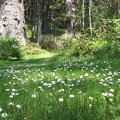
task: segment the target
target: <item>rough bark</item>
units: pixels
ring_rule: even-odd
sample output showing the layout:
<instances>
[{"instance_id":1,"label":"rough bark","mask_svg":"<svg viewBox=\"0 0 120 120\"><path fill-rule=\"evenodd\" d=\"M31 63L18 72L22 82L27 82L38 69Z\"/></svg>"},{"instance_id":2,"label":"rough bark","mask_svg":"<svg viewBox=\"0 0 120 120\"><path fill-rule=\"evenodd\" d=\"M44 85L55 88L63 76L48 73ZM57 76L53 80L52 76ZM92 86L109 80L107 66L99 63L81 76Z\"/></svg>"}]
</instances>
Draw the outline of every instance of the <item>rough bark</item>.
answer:
<instances>
[{"instance_id":1,"label":"rough bark","mask_svg":"<svg viewBox=\"0 0 120 120\"><path fill-rule=\"evenodd\" d=\"M8 35L8 37L13 37L17 39L20 43L21 45L25 45L26 44L25 39L25 33L24 18L24 13L23 0L1 0L0 5L0 29L1 37L6 37L4 36Z\"/></svg>"}]
</instances>

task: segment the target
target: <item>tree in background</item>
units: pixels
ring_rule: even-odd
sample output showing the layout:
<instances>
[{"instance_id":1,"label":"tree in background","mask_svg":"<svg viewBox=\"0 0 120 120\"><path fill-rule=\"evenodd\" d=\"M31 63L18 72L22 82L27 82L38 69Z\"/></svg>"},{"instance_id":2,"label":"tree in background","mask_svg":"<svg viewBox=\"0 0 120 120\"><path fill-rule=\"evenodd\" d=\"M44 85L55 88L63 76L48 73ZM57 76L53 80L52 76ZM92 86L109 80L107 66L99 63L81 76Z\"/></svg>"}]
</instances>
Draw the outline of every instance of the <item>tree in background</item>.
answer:
<instances>
[{"instance_id":1,"label":"tree in background","mask_svg":"<svg viewBox=\"0 0 120 120\"><path fill-rule=\"evenodd\" d=\"M74 12L73 14L74 8L75 10L73 3L74 5L74 0L67 0L65 1L66 11L66 33L69 34L73 34L75 25L75 22L73 16L74 18Z\"/></svg>"},{"instance_id":2,"label":"tree in background","mask_svg":"<svg viewBox=\"0 0 120 120\"><path fill-rule=\"evenodd\" d=\"M41 8L42 16L42 33L45 34L49 33L50 29L50 24L49 26L50 20L49 16L50 14L50 7L49 9L50 5L50 0L42 0L42 4L41 2L42 6L42 10Z\"/></svg>"},{"instance_id":3,"label":"tree in background","mask_svg":"<svg viewBox=\"0 0 120 120\"><path fill-rule=\"evenodd\" d=\"M89 0L89 25L90 31L90 35L92 35L92 17L91 13L92 9L91 11L92 5L92 0Z\"/></svg>"},{"instance_id":4,"label":"tree in background","mask_svg":"<svg viewBox=\"0 0 120 120\"><path fill-rule=\"evenodd\" d=\"M41 16L40 12L41 14L40 8L41 4L40 6L41 0L38 0L37 7L37 14L38 12L37 17L38 15L37 20L37 28L38 26L37 31L37 42L38 46L41 46Z\"/></svg>"},{"instance_id":5,"label":"tree in background","mask_svg":"<svg viewBox=\"0 0 120 120\"><path fill-rule=\"evenodd\" d=\"M42 34L43 35L50 34L54 36L60 35L64 33L67 33L68 35L77 33L81 33L81 36L85 34L92 37L98 36L103 34L103 31L110 31L106 29L108 27L107 24L103 24L110 19L118 19L120 14L120 1L118 0L39 0L24 0L24 7L23 6L23 0L0 0L0 5L1 3L0 10L0 20L1 25L0 30L2 31L3 29L3 34L5 34L10 32L11 36L17 36L18 40L20 38L21 41L25 41L21 39L23 39L24 31L24 9L25 7L25 18L26 24L30 27L28 28L32 31L31 36L31 41L38 43L40 45L42 44L41 35ZM14 17L12 19L11 15L12 17L14 13ZM15 33L13 29L13 27L16 31ZM11 17L3 17L5 16L9 16ZM13 9L15 9L14 12L13 11L12 13ZM3 23L7 23L7 25L5 24ZM7 2L9 3L4 3Z\"/></svg>"}]
</instances>

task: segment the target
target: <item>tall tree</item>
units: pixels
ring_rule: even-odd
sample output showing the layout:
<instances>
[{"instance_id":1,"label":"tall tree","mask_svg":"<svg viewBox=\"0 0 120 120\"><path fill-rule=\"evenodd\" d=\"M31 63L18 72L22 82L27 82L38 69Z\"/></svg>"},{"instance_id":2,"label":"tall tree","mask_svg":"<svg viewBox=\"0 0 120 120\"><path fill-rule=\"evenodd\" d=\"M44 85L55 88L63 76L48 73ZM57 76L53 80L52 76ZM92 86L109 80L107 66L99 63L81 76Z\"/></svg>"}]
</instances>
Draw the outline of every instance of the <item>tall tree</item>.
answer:
<instances>
[{"instance_id":1,"label":"tall tree","mask_svg":"<svg viewBox=\"0 0 120 120\"><path fill-rule=\"evenodd\" d=\"M48 33L50 28L49 27L49 8L50 4L49 0L42 0L42 32L44 33Z\"/></svg>"},{"instance_id":2,"label":"tall tree","mask_svg":"<svg viewBox=\"0 0 120 120\"><path fill-rule=\"evenodd\" d=\"M37 24L36 20L37 22L36 18L37 14L36 13L37 10L35 9L37 4L36 0L31 2L32 8L32 18L30 19L32 19L31 23L32 29L32 36L31 40L34 42L36 38L35 39L36 27L37 29L36 25L37 26L36 22Z\"/></svg>"},{"instance_id":3,"label":"tall tree","mask_svg":"<svg viewBox=\"0 0 120 120\"><path fill-rule=\"evenodd\" d=\"M9 37L13 37L17 39L20 43L20 44L24 45L26 44L25 39L25 33L24 18L24 12L23 1L21 0L0 0L0 28L1 36L4 37L7 35L9 35Z\"/></svg>"},{"instance_id":4,"label":"tall tree","mask_svg":"<svg viewBox=\"0 0 120 120\"><path fill-rule=\"evenodd\" d=\"M85 0L80 0L80 32L84 31L85 21L84 22L85 14Z\"/></svg>"},{"instance_id":5,"label":"tall tree","mask_svg":"<svg viewBox=\"0 0 120 120\"><path fill-rule=\"evenodd\" d=\"M92 34L92 21L91 10L92 4L92 0L89 0L89 26L91 36Z\"/></svg>"},{"instance_id":6,"label":"tall tree","mask_svg":"<svg viewBox=\"0 0 120 120\"><path fill-rule=\"evenodd\" d=\"M38 21L37 24L38 22L37 26L38 28L37 35L37 42L38 46L41 46L41 13L40 15L41 11L40 10L41 0L36 1L38 2L37 5L38 10L37 8L38 17Z\"/></svg>"},{"instance_id":7,"label":"tall tree","mask_svg":"<svg viewBox=\"0 0 120 120\"><path fill-rule=\"evenodd\" d=\"M66 15L67 13L66 22L66 33L69 34L73 34L74 30L75 21L74 21L73 17L74 13L73 15L74 8L75 10L73 3L74 5L74 0L67 0L65 1L66 9Z\"/></svg>"}]
</instances>

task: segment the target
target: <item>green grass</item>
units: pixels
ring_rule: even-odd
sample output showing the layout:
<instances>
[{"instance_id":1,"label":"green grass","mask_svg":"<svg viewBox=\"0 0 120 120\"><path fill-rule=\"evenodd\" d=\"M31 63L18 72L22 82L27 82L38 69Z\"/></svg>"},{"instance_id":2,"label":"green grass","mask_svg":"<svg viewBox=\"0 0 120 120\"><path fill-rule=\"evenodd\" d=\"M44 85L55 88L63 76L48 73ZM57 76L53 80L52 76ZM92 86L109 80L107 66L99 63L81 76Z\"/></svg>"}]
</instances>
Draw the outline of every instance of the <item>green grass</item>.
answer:
<instances>
[{"instance_id":1,"label":"green grass","mask_svg":"<svg viewBox=\"0 0 120 120\"><path fill-rule=\"evenodd\" d=\"M45 57L39 56L35 57L33 56L29 56L19 61L12 60L10 61L0 61L0 108L2 108L1 113L0 120L44 120L120 120L120 59L111 59L77 58L71 58L67 56L60 54L50 55ZM3 113L7 113L7 117L5 118L2 117Z\"/></svg>"},{"instance_id":2,"label":"green grass","mask_svg":"<svg viewBox=\"0 0 120 120\"><path fill-rule=\"evenodd\" d=\"M30 59L34 59L45 58L54 57L52 56L59 54L57 53L51 53L47 51L43 50L42 49L41 53L40 53L36 55L26 55L22 57L22 59L29 60Z\"/></svg>"}]
</instances>

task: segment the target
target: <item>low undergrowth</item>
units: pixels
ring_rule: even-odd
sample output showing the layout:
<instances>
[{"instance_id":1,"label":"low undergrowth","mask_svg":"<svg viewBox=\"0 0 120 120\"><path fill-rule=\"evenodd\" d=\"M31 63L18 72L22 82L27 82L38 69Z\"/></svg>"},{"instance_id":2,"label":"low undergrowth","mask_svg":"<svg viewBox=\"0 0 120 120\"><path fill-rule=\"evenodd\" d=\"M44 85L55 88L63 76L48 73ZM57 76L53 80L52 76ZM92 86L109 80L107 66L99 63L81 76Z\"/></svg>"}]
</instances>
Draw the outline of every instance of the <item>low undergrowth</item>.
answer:
<instances>
[{"instance_id":1,"label":"low undergrowth","mask_svg":"<svg viewBox=\"0 0 120 120\"><path fill-rule=\"evenodd\" d=\"M106 40L102 38L100 38L96 40L73 40L69 46L68 46L67 50L67 54L71 56L77 56L75 57L82 56L94 56L96 58L120 58L120 43L119 41L111 40Z\"/></svg>"},{"instance_id":2,"label":"low undergrowth","mask_svg":"<svg viewBox=\"0 0 120 120\"><path fill-rule=\"evenodd\" d=\"M21 58L21 54L19 42L14 38L11 38L7 37L5 38L1 38L0 41L0 59L9 59L14 57L15 58L20 59Z\"/></svg>"}]
</instances>

